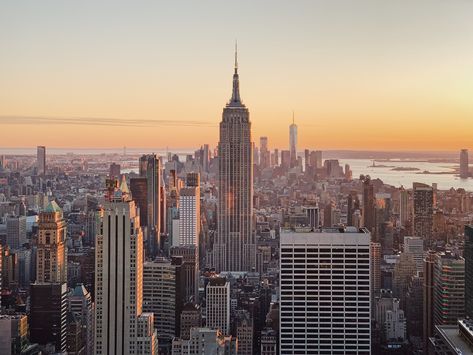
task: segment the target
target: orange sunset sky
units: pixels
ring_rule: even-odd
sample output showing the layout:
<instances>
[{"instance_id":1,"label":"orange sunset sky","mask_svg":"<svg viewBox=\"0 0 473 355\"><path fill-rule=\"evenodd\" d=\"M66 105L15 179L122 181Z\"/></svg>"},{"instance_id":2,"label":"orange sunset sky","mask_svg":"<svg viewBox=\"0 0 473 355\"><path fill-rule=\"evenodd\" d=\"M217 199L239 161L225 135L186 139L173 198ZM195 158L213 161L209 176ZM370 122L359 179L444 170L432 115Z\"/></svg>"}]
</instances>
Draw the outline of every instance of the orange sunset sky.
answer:
<instances>
[{"instance_id":1,"label":"orange sunset sky","mask_svg":"<svg viewBox=\"0 0 473 355\"><path fill-rule=\"evenodd\" d=\"M212 1L46 1L13 1L0 6L0 147L30 147L42 144L51 147L92 147L193 148L205 143L216 145L222 110L231 93L234 41L238 38L241 97L250 111L254 141L268 135L270 148L288 146L288 129L294 109L299 131L299 148L371 150L454 150L473 147L473 2L461 0L443 1L242 1L234 2Z\"/></svg>"}]
</instances>

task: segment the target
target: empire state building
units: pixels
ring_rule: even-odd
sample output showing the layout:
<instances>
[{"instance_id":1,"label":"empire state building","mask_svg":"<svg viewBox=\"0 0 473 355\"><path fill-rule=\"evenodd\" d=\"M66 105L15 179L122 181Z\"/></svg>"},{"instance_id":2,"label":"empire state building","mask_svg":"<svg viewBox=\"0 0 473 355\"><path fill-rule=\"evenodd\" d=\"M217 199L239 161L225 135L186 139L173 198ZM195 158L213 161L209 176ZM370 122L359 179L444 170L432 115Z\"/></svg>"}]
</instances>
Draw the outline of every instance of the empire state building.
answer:
<instances>
[{"instance_id":1,"label":"empire state building","mask_svg":"<svg viewBox=\"0 0 473 355\"><path fill-rule=\"evenodd\" d=\"M218 186L219 190L218 207L218 225L217 236L213 251L213 265L217 272L224 271L250 271L256 266L256 248L252 225L253 205L253 158L251 136L251 123L249 119L249 111L240 99L237 54L235 50L235 61L232 97L223 110L222 119L220 123L220 137L218 146L219 168Z\"/></svg>"}]
</instances>

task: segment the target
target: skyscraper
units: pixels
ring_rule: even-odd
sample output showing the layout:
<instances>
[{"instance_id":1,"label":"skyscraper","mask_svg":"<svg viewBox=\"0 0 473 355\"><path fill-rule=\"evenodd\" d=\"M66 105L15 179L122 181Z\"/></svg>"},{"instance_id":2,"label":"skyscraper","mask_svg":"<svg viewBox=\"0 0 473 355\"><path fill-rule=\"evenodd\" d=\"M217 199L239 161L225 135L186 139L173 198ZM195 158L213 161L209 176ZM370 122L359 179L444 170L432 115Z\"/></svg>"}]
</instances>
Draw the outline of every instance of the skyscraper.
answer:
<instances>
[{"instance_id":1,"label":"skyscraper","mask_svg":"<svg viewBox=\"0 0 473 355\"><path fill-rule=\"evenodd\" d=\"M270 152L268 148L268 138L266 137L260 137L260 165L262 169L270 167L271 162L270 159Z\"/></svg>"},{"instance_id":2,"label":"skyscraper","mask_svg":"<svg viewBox=\"0 0 473 355\"><path fill-rule=\"evenodd\" d=\"M455 325L459 319L464 318L465 314L465 259L446 252L440 254L436 261L434 268L434 282L433 305L433 319L434 325Z\"/></svg>"},{"instance_id":3,"label":"skyscraper","mask_svg":"<svg viewBox=\"0 0 473 355\"><path fill-rule=\"evenodd\" d=\"M372 181L368 175L363 182L363 225L372 233L374 233L375 221L375 204L374 187Z\"/></svg>"},{"instance_id":4,"label":"skyscraper","mask_svg":"<svg viewBox=\"0 0 473 355\"><path fill-rule=\"evenodd\" d=\"M215 277L209 280L206 289L206 315L207 327L220 331L227 336L230 332L230 283L225 278Z\"/></svg>"},{"instance_id":5,"label":"skyscraper","mask_svg":"<svg viewBox=\"0 0 473 355\"><path fill-rule=\"evenodd\" d=\"M179 245L181 246L192 245L198 247L199 245L200 223L200 182L199 173L188 174L188 177L186 187L180 189L179 204Z\"/></svg>"},{"instance_id":6,"label":"skyscraper","mask_svg":"<svg viewBox=\"0 0 473 355\"><path fill-rule=\"evenodd\" d=\"M431 186L424 184L415 182L413 185L413 193L414 213L413 217L414 223L414 235L420 237L429 243L432 236L433 220L434 192L433 188Z\"/></svg>"},{"instance_id":7,"label":"skyscraper","mask_svg":"<svg viewBox=\"0 0 473 355\"><path fill-rule=\"evenodd\" d=\"M251 131L251 126L248 109L240 100L237 55L235 51L235 65L233 79L233 88L232 97L224 109L220 126L220 138L218 146L219 167L218 182L219 193L217 212L218 216L217 237L214 246L213 264L217 271L250 271L256 266L255 240L252 223L253 205L253 171Z\"/></svg>"},{"instance_id":8,"label":"skyscraper","mask_svg":"<svg viewBox=\"0 0 473 355\"><path fill-rule=\"evenodd\" d=\"M44 146L38 146L37 149L37 174L42 176L46 174L46 147Z\"/></svg>"},{"instance_id":9,"label":"skyscraper","mask_svg":"<svg viewBox=\"0 0 473 355\"><path fill-rule=\"evenodd\" d=\"M63 217L63 212L54 200L53 200L39 216L39 227L36 266L36 281L42 283L46 282L51 283L63 283L67 282L67 261L66 232L67 224Z\"/></svg>"},{"instance_id":10,"label":"skyscraper","mask_svg":"<svg viewBox=\"0 0 473 355\"><path fill-rule=\"evenodd\" d=\"M21 216L17 217L11 216L12 217L7 217L6 222L7 236L6 241L8 246L12 249L17 249L21 247L27 241L26 234L26 216Z\"/></svg>"},{"instance_id":11,"label":"skyscraper","mask_svg":"<svg viewBox=\"0 0 473 355\"><path fill-rule=\"evenodd\" d=\"M290 162L291 167L293 167L297 165L297 141L298 137L297 130L297 126L294 121L294 113L292 123L289 127L289 140L290 160L291 164Z\"/></svg>"},{"instance_id":12,"label":"skyscraper","mask_svg":"<svg viewBox=\"0 0 473 355\"><path fill-rule=\"evenodd\" d=\"M466 314L470 319L473 318L473 226L469 225L465 227L465 244L464 248L465 270L465 308Z\"/></svg>"},{"instance_id":13,"label":"skyscraper","mask_svg":"<svg viewBox=\"0 0 473 355\"><path fill-rule=\"evenodd\" d=\"M143 289L143 237L136 206L124 181L118 190L116 181L107 180L108 192L100 216L100 228L96 240L95 294L96 298L95 328L95 354L141 354L147 348L151 354L157 353L156 334L153 325L153 313L142 313Z\"/></svg>"},{"instance_id":14,"label":"skyscraper","mask_svg":"<svg viewBox=\"0 0 473 355\"><path fill-rule=\"evenodd\" d=\"M460 178L465 179L469 177L469 163L468 150L466 149L462 149L460 153Z\"/></svg>"},{"instance_id":15,"label":"skyscraper","mask_svg":"<svg viewBox=\"0 0 473 355\"><path fill-rule=\"evenodd\" d=\"M347 227L344 231L337 228L328 228L311 232L302 232L286 231L281 233L280 243L281 247L280 258L281 271L280 278L280 354L299 354L370 353L371 330L370 325L370 233L365 229Z\"/></svg>"},{"instance_id":16,"label":"skyscraper","mask_svg":"<svg viewBox=\"0 0 473 355\"><path fill-rule=\"evenodd\" d=\"M160 214L161 198L160 196L161 190L162 172L159 158L154 153L149 155L143 155L140 159L140 177L147 177L147 211L148 215L147 222L148 232L147 239L149 243L150 250L152 254L156 254L159 248L160 240L160 227L161 223L160 220L161 212Z\"/></svg>"}]
</instances>

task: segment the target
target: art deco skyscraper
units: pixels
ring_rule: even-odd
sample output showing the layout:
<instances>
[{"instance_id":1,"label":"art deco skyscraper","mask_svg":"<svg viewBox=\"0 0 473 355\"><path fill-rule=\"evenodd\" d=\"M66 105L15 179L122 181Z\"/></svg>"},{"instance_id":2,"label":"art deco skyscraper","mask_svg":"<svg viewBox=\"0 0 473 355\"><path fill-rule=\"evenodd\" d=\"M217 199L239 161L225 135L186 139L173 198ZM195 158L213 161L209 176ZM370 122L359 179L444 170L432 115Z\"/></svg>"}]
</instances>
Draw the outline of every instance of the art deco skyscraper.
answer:
<instances>
[{"instance_id":1,"label":"art deco skyscraper","mask_svg":"<svg viewBox=\"0 0 473 355\"><path fill-rule=\"evenodd\" d=\"M233 79L233 88L232 97L224 109L220 126L220 138L218 146L219 168L218 185L219 189L218 210L218 230L217 239L214 245L214 255L213 264L217 271L251 271L256 263L255 243L252 225L253 195L253 160L251 134L251 126L248 109L241 101L239 90L239 81L237 61L237 56L235 51L235 65Z\"/></svg>"},{"instance_id":2,"label":"art deco skyscraper","mask_svg":"<svg viewBox=\"0 0 473 355\"><path fill-rule=\"evenodd\" d=\"M66 244L66 222L63 217L63 212L54 200L53 200L39 216L39 234L38 238L36 272L37 270L36 281L40 283L63 283L67 282L67 274L66 255L67 251Z\"/></svg>"}]
</instances>

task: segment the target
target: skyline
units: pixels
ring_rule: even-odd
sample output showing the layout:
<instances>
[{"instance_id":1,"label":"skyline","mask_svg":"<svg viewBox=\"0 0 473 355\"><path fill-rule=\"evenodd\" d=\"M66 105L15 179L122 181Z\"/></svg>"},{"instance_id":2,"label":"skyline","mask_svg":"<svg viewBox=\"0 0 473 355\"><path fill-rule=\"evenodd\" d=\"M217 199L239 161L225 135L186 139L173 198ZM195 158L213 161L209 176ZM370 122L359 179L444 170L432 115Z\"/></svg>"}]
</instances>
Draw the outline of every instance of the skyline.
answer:
<instances>
[{"instance_id":1,"label":"skyline","mask_svg":"<svg viewBox=\"0 0 473 355\"><path fill-rule=\"evenodd\" d=\"M238 8L210 0L189 14L176 5L145 2L140 8L118 1L112 8L105 3L64 4L53 0L38 4L5 4L0 15L0 45L5 53L0 62L0 74L4 81L0 89L0 129L21 134L10 134L2 139L2 147L31 147L44 144L49 147L68 148L150 147L191 148L206 143L216 146L222 105L228 102L234 40L238 38L242 100L250 109L255 143L261 135L269 138L269 147L289 148L288 134L294 109L300 148L399 151L472 149L469 134L473 128L473 109L469 103L473 87L472 49L473 25L469 19L473 4L460 1L446 3L420 1L413 4L378 4L374 1L325 3L300 2L296 5L279 2L273 4L241 2ZM237 28L225 25L229 16L237 23L246 24Z\"/></svg>"}]
</instances>

